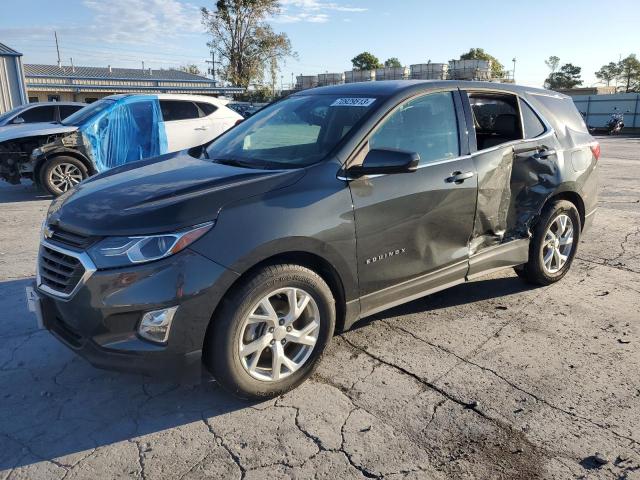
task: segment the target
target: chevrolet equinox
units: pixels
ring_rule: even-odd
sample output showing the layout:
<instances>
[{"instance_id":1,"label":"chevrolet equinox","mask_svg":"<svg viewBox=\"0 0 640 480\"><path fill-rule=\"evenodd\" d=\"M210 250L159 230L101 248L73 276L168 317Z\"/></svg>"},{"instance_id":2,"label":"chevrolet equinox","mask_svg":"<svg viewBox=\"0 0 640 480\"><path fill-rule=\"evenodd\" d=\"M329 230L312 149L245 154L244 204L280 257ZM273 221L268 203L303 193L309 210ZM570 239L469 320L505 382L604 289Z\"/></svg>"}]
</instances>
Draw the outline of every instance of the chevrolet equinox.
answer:
<instances>
[{"instance_id":1,"label":"chevrolet equinox","mask_svg":"<svg viewBox=\"0 0 640 480\"><path fill-rule=\"evenodd\" d=\"M562 279L572 264L582 232L591 223L596 207L596 168L600 150L569 97L554 92L514 85L451 81L392 81L349 84L302 91L270 105L206 145L121 166L90 178L53 200L43 227L35 286L27 290L30 303L42 326L96 367L198 381L202 365L226 388L242 398L270 397L294 388L311 375L334 332L349 328L356 320L499 269L513 267L521 279L544 286Z\"/></svg>"}]
</instances>

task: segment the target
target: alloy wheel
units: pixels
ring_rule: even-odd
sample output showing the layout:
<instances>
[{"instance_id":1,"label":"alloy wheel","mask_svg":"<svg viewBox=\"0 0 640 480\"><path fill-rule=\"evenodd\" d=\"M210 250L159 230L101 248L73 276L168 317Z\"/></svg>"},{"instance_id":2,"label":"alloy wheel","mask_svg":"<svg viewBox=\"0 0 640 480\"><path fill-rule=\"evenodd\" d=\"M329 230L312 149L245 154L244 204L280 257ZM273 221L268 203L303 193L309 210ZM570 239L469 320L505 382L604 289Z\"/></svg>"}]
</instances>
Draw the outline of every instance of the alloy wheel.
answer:
<instances>
[{"instance_id":1,"label":"alloy wheel","mask_svg":"<svg viewBox=\"0 0 640 480\"><path fill-rule=\"evenodd\" d=\"M83 180L83 174L79 167L71 163L60 163L53 168L50 173L50 183L57 189L62 192L65 192Z\"/></svg>"},{"instance_id":2,"label":"alloy wheel","mask_svg":"<svg viewBox=\"0 0 640 480\"><path fill-rule=\"evenodd\" d=\"M544 269L547 274L554 274L560 271L564 266L568 260L573 248L573 237L574 229L572 220L567 214L561 214L556 217L547 230L544 237L542 249L542 260Z\"/></svg>"},{"instance_id":3,"label":"alloy wheel","mask_svg":"<svg viewBox=\"0 0 640 480\"><path fill-rule=\"evenodd\" d=\"M254 305L243 321L238 348L238 352L241 363L247 372L254 378L265 381L277 381L287 377L299 370L309 358L317 342L320 329L320 316L318 307L312 296L304 290L299 288L288 287L276 290L266 295Z\"/></svg>"}]
</instances>

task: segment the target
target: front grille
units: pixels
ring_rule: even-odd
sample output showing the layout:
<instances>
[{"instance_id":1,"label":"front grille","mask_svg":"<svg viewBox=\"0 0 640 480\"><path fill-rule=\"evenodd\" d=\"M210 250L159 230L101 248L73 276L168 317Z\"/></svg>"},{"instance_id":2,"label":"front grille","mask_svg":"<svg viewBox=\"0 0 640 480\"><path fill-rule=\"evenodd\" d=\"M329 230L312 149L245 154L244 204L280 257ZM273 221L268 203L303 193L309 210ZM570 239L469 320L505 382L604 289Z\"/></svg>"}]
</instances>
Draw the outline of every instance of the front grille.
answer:
<instances>
[{"instance_id":1,"label":"front grille","mask_svg":"<svg viewBox=\"0 0 640 480\"><path fill-rule=\"evenodd\" d=\"M85 270L80 260L75 257L59 252L42 244L40 251L39 272L41 284L59 293L67 295L72 292L84 274Z\"/></svg>"},{"instance_id":2,"label":"front grille","mask_svg":"<svg viewBox=\"0 0 640 480\"><path fill-rule=\"evenodd\" d=\"M66 230L56 226L48 226L51 233L50 240L61 244L84 250L93 244L96 239L95 237L87 236Z\"/></svg>"}]
</instances>

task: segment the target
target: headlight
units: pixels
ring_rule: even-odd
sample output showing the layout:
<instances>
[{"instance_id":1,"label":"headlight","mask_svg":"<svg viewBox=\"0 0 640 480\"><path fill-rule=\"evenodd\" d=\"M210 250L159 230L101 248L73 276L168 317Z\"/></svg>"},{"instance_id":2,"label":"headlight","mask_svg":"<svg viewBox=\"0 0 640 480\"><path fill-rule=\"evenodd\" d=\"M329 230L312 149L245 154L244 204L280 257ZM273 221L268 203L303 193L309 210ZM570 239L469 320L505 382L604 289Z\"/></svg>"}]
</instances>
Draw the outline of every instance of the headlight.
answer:
<instances>
[{"instance_id":1,"label":"headlight","mask_svg":"<svg viewBox=\"0 0 640 480\"><path fill-rule=\"evenodd\" d=\"M116 237L108 237L89 249L88 253L98 268L107 268L120 267L157 260L177 253L202 236L212 228L215 222L209 222L172 233L144 236Z\"/></svg>"}]
</instances>

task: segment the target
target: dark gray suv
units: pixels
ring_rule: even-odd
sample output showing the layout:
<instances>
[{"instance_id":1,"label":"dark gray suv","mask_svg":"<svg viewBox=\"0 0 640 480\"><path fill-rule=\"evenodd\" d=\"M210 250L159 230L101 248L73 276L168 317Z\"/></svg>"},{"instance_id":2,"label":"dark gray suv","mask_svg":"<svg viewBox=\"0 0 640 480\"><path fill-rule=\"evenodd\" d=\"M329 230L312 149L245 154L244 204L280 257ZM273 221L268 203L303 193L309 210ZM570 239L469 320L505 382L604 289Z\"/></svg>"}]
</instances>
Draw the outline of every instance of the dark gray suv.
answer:
<instances>
[{"instance_id":1,"label":"dark gray suv","mask_svg":"<svg viewBox=\"0 0 640 480\"><path fill-rule=\"evenodd\" d=\"M503 84L447 81L397 81L350 84L302 91L269 106L205 146L123 166L88 179L53 202L43 228L35 288L28 293L44 327L95 366L197 381L203 364L225 388L244 398L274 396L297 386L312 373L334 332L348 328L358 319L501 268L513 267L524 280L545 286L561 279L570 268L582 233L592 220L596 205L596 171L599 149L569 97L548 91Z\"/></svg>"}]
</instances>

